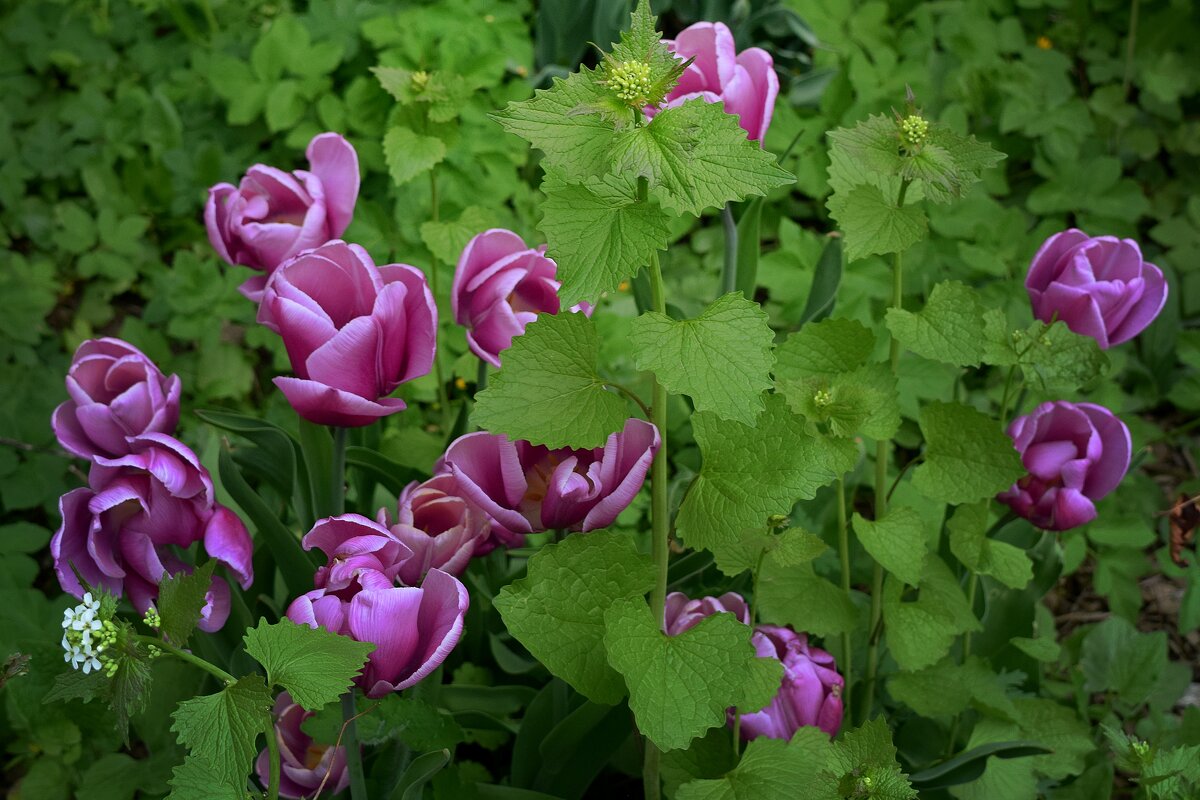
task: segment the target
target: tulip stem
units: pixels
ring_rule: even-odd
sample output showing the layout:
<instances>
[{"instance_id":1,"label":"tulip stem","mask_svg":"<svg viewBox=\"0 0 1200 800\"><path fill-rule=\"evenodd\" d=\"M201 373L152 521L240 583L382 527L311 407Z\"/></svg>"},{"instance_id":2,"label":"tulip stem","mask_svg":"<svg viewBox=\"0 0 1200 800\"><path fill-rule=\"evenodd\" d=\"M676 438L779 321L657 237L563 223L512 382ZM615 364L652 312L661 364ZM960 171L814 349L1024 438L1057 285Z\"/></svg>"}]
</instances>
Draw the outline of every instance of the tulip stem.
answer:
<instances>
[{"instance_id":1,"label":"tulip stem","mask_svg":"<svg viewBox=\"0 0 1200 800\"><path fill-rule=\"evenodd\" d=\"M841 586L844 593L849 597L851 586L851 572L850 549L844 477L839 477L837 482L838 504L838 539L841 570ZM844 631L841 636L842 650L841 669L845 682L845 690L843 698L844 716L849 719L853 719L851 711L852 653L851 635L849 631Z\"/></svg>"},{"instance_id":2,"label":"tulip stem","mask_svg":"<svg viewBox=\"0 0 1200 800\"><path fill-rule=\"evenodd\" d=\"M442 420L443 431L448 434L451 428L451 420L448 395L441 363L441 349L438 345L440 328L440 313L439 323L435 330L435 345L433 362L437 387L437 394ZM437 167L430 170L430 190L431 200L430 221L435 223L439 221L439 196L437 180ZM437 256L431 253L430 284L436 307L440 309L439 274L439 262Z\"/></svg>"},{"instance_id":3,"label":"tulip stem","mask_svg":"<svg viewBox=\"0 0 1200 800\"><path fill-rule=\"evenodd\" d=\"M226 685L231 685L236 682L236 678L210 662L171 644L160 638L138 634L134 636L135 641L157 648L208 673Z\"/></svg>"},{"instance_id":4,"label":"tulip stem","mask_svg":"<svg viewBox=\"0 0 1200 800\"><path fill-rule=\"evenodd\" d=\"M732 293L737 290L738 264L738 234L737 225L733 215L732 203L727 201L722 210L722 217L724 229L724 256L722 294Z\"/></svg>"},{"instance_id":5,"label":"tulip stem","mask_svg":"<svg viewBox=\"0 0 1200 800\"><path fill-rule=\"evenodd\" d=\"M269 757L269 773L268 800L278 800L281 769L279 745L273 717L265 733Z\"/></svg>"},{"instance_id":6,"label":"tulip stem","mask_svg":"<svg viewBox=\"0 0 1200 800\"><path fill-rule=\"evenodd\" d=\"M345 455L348 433L348 428L338 426L333 428L333 441L331 475L331 515L336 516L343 514L345 509Z\"/></svg>"},{"instance_id":7,"label":"tulip stem","mask_svg":"<svg viewBox=\"0 0 1200 800\"><path fill-rule=\"evenodd\" d=\"M355 691L352 687L348 692L341 697L341 703L344 723L343 728L343 740L350 779L350 787L352 800L369 800L362 763L361 753L358 743L356 721L358 714L355 701Z\"/></svg>"}]
</instances>

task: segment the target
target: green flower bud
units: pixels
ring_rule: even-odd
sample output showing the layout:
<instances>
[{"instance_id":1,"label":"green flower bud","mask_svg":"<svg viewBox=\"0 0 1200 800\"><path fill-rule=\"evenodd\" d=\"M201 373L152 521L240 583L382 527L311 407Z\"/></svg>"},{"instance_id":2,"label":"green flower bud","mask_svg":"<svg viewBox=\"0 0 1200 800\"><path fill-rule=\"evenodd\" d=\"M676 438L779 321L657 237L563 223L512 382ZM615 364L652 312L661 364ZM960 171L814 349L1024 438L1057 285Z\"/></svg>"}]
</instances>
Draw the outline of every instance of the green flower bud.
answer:
<instances>
[{"instance_id":1,"label":"green flower bud","mask_svg":"<svg viewBox=\"0 0 1200 800\"><path fill-rule=\"evenodd\" d=\"M632 108L641 109L651 102L649 95L653 88L650 66L646 61L634 61L610 63L606 71L605 84L614 90L616 96Z\"/></svg>"},{"instance_id":2,"label":"green flower bud","mask_svg":"<svg viewBox=\"0 0 1200 800\"><path fill-rule=\"evenodd\" d=\"M916 114L911 114L900 121L900 127L903 140L909 147L918 147L924 143L928 133L929 123L923 118Z\"/></svg>"},{"instance_id":3,"label":"green flower bud","mask_svg":"<svg viewBox=\"0 0 1200 800\"><path fill-rule=\"evenodd\" d=\"M829 406L833 401L831 393L827 390L817 390L813 397L814 405L819 408L824 408Z\"/></svg>"}]
</instances>

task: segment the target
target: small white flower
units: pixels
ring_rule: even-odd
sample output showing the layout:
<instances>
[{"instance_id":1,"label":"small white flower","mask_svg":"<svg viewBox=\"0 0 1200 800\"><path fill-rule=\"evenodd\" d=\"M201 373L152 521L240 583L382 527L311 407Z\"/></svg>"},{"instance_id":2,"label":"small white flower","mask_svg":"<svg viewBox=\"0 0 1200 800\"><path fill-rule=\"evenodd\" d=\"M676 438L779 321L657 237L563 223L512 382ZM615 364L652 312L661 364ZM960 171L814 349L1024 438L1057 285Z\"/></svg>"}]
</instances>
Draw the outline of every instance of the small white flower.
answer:
<instances>
[{"instance_id":1,"label":"small white flower","mask_svg":"<svg viewBox=\"0 0 1200 800\"><path fill-rule=\"evenodd\" d=\"M99 670L103 667L98 660L94 656L84 661L82 668L83 674L88 674L92 669Z\"/></svg>"}]
</instances>

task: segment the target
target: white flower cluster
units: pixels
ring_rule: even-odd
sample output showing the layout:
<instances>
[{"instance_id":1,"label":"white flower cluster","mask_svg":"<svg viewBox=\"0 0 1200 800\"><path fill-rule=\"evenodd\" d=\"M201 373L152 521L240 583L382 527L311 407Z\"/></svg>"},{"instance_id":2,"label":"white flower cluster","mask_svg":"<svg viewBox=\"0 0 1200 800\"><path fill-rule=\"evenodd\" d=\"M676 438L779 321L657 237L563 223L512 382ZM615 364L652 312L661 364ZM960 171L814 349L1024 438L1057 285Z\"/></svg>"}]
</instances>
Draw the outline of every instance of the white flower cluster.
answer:
<instances>
[{"instance_id":1,"label":"white flower cluster","mask_svg":"<svg viewBox=\"0 0 1200 800\"><path fill-rule=\"evenodd\" d=\"M105 648L105 625L103 620L99 618L100 600L93 598L92 592L86 592L79 605L65 610L62 625L64 631L62 645L65 652L64 659L75 669L81 669L86 674L94 670L100 670L103 666L99 657Z\"/></svg>"}]
</instances>

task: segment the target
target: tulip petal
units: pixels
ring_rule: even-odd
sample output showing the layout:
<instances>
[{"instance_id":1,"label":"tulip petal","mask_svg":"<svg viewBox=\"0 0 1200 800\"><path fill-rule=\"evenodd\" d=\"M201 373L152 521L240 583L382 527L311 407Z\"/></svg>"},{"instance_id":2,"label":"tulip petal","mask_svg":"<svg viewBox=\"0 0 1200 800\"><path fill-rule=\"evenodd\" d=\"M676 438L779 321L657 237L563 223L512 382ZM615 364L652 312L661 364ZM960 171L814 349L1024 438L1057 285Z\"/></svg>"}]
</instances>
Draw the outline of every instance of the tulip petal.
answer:
<instances>
[{"instance_id":1,"label":"tulip petal","mask_svg":"<svg viewBox=\"0 0 1200 800\"><path fill-rule=\"evenodd\" d=\"M359 427L371 424L377 419L404 410L407 404L399 398L383 398L371 400L310 380L277 376L273 381L299 415L313 423L349 427Z\"/></svg>"},{"instance_id":2,"label":"tulip petal","mask_svg":"<svg viewBox=\"0 0 1200 800\"><path fill-rule=\"evenodd\" d=\"M248 589L253 581L253 544L244 523L234 512L223 506L217 505L214 510L205 527L203 537L205 551L212 557L222 562L235 574L242 589Z\"/></svg>"},{"instance_id":3,"label":"tulip petal","mask_svg":"<svg viewBox=\"0 0 1200 800\"><path fill-rule=\"evenodd\" d=\"M310 142L306 151L311 173L319 179L323 187L328 217L329 238L340 237L351 222L360 186L359 162L356 151L350 143L337 133L328 132L317 135Z\"/></svg>"}]
</instances>

